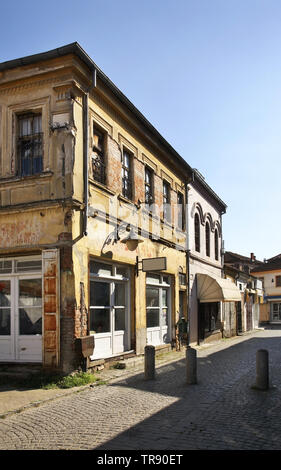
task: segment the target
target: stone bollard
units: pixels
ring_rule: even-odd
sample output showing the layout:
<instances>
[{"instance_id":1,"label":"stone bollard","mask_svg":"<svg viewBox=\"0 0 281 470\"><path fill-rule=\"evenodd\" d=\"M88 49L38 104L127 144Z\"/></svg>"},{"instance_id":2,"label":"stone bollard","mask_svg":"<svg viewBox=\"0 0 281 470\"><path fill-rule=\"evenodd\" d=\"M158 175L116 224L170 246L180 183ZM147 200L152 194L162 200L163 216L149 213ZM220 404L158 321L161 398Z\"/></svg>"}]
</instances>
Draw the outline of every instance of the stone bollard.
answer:
<instances>
[{"instance_id":1,"label":"stone bollard","mask_svg":"<svg viewBox=\"0 0 281 470\"><path fill-rule=\"evenodd\" d=\"M197 362L196 355L197 353L195 349L191 348L187 348L186 351L186 379L188 384L196 384L197 382Z\"/></svg>"},{"instance_id":2,"label":"stone bollard","mask_svg":"<svg viewBox=\"0 0 281 470\"><path fill-rule=\"evenodd\" d=\"M155 378L155 347L151 345L147 345L144 349L145 355L145 359L144 363L145 367L144 374L145 372L145 380L151 380Z\"/></svg>"},{"instance_id":3,"label":"stone bollard","mask_svg":"<svg viewBox=\"0 0 281 470\"><path fill-rule=\"evenodd\" d=\"M261 349L257 351L256 356L256 383L254 387L255 389L264 390L268 390L269 386L269 370L268 351L263 349Z\"/></svg>"}]
</instances>

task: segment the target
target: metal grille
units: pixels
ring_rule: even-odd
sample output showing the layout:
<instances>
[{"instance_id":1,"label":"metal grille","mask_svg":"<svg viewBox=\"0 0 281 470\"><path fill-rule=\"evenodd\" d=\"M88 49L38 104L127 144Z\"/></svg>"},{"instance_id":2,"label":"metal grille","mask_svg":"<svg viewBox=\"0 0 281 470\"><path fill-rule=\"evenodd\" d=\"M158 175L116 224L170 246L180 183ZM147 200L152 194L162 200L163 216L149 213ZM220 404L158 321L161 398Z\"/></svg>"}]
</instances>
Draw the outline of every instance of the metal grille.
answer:
<instances>
[{"instance_id":1,"label":"metal grille","mask_svg":"<svg viewBox=\"0 0 281 470\"><path fill-rule=\"evenodd\" d=\"M104 133L100 132L101 131L95 129L93 139L94 137L94 142L92 160L92 164L93 178L97 181L103 184L106 184L106 176L105 153L105 137Z\"/></svg>"},{"instance_id":2,"label":"metal grille","mask_svg":"<svg viewBox=\"0 0 281 470\"><path fill-rule=\"evenodd\" d=\"M19 159L19 164L18 171L19 175L24 176L33 175L41 173L43 169L43 143L42 122L42 118L41 114L27 114L18 116L18 121L19 129L17 143L17 147Z\"/></svg>"},{"instance_id":3,"label":"metal grille","mask_svg":"<svg viewBox=\"0 0 281 470\"><path fill-rule=\"evenodd\" d=\"M92 160L92 164L93 176L95 180L103 184L105 184L106 180L106 167L102 157L96 153L94 153Z\"/></svg>"},{"instance_id":4,"label":"metal grille","mask_svg":"<svg viewBox=\"0 0 281 470\"><path fill-rule=\"evenodd\" d=\"M132 187L133 189L132 180L132 173L131 169L132 163L132 155L128 152L124 150L123 152L122 165L122 193L124 197L131 200L132 198Z\"/></svg>"}]
</instances>

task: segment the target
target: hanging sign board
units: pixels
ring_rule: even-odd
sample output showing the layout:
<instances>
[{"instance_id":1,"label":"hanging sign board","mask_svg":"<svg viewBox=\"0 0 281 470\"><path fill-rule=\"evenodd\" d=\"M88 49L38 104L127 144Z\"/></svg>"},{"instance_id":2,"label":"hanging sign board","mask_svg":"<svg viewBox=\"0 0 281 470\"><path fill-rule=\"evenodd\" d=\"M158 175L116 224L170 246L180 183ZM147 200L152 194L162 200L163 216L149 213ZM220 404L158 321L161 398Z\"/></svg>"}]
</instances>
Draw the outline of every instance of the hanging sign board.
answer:
<instances>
[{"instance_id":1,"label":"hanging sign board","mask_svg":"<svg viewBox=\"0 0 281 470\"><path fill-rule=\"evenodd\" d=\"M144 272L153 271L157 271L166 270L167 268L167 258L165 257L161 257L157 258L153 258L143 259L142 262L142 271Z\"/></svg>"}]
</instances>

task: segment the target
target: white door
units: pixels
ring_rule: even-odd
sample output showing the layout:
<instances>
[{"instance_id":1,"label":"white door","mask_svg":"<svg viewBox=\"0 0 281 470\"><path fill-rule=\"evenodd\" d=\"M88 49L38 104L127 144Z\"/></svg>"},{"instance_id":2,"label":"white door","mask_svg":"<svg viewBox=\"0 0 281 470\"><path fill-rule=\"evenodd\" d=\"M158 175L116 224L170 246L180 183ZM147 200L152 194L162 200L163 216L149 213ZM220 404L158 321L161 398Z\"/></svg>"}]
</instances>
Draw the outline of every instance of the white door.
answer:
<instances>
[{"instance_id":1,"label":"white door","mask_svg":"<svg viewBox=\"0 0 281 470\"><path fill-rule=\"evenodd\" d=\"M147 344L153 345L155 346L167 343L171 340L171 319L170 296L170 280L168 276L147 274L146 299L146 307L147 329Z\"/></svg>"},{"instance_id":2,"label":"white door","mask_svg":"<svg viewBox=\"0 0 281 470\"><path fill-rule=\"evenodd\" d=\"M42 362L42 280L41 276L35 275L19 275L0 279L0 362Z\"/></svg>"},{"instance_id":3,"label":"white door","mask_svg":"<svg viewBox=\"0 0 281 470\"><path fill-rule=\"evenodd\" d=\"M94 351L91 360L113 356L128 350L130 341L129 332L129 302L127 268L118 268L118 266L105 264L96 262L93 267L90 284L90 333L95 336L95 344Z\"/></svg>"}]
</instances>

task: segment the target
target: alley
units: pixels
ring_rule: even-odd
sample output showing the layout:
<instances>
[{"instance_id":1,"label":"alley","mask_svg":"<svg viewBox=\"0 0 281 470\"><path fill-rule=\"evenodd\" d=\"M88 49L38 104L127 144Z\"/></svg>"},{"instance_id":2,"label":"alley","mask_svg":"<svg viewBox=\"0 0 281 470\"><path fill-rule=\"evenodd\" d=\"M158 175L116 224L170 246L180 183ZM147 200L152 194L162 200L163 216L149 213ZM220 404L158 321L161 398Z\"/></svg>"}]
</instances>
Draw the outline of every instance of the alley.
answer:
<instances>
[{"instance_id":1,"label":"alley","mask_svg":"<svg viewBox=\"0 0 281 470\"><path fill-rule=\"evenodd\" d=\"M198 348L198 385L185 385L185 361L181 360L157 368L156 381L144 381L141 369L136 375L76 393L2 419L0 423L0 449L60 449L139 450L148 449L159 450L220 449L237 450L280 449L281 389L281 329L265 329L243 336L221 341L206 347ZM271 388L266 392L257 391L251 388L255 381L256 351L262 348L269 350Z\"/></svg>"}]
</instances>

